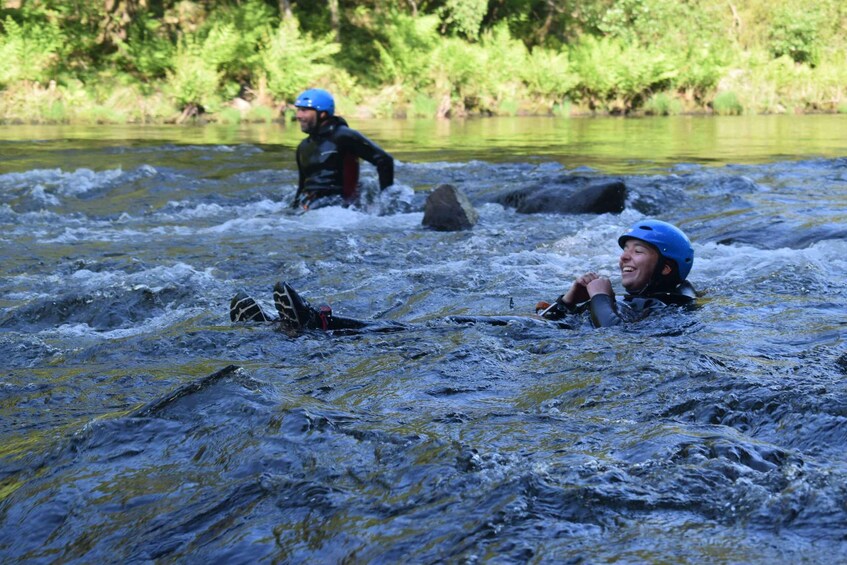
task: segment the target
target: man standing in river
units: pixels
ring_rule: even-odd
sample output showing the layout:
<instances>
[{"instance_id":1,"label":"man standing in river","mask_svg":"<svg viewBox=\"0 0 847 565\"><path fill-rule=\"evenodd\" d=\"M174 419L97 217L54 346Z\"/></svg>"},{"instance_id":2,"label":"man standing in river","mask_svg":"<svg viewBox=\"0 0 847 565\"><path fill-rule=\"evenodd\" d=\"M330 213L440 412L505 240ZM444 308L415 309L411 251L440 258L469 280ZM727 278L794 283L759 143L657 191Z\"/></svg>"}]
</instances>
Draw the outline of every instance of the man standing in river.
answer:
<instances>
[{"instance_id":1,"label":"man standing in river","mask_svg":"<svg viewBox=\"0 0 847 565\"><path fill-rule=\"evenodd\" d=\"M359 158L363 159L376 166L381 191L394 183L394 158L363 135L349 127L344 118L335 115L335 104L331 93L321 89L309 89L300 94L295 101L296 117L302 131L309 135L297 146L296 157L299 174L298 188L291 206L305 209L334 204L340 201L349 205L358 196L359 174Z\"/></svg>"}]
</instances>

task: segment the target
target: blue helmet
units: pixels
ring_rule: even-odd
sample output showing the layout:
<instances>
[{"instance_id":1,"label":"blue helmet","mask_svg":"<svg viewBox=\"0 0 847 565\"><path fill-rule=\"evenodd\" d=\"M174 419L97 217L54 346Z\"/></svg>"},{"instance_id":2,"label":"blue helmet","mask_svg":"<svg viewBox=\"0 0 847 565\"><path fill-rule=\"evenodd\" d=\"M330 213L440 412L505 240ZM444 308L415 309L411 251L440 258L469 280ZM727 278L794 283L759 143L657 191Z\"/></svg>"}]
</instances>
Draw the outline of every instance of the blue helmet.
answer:
<instances>
[{"instance_id":1,"label":"blue helmet","mask_svg":"<svg viewBox=\"0 0 847 565\"><path fill-rule=\"evenodd\" d=\"M617 239L619 244L622 249L628 239L637 239L653 245L663 258L673 260L676 264L680 281L685 281L692 267L694 258L694 252L689 239L680 229L669 223L657 220L646 219L636 223Z\"/></svg>"},{"instance_id":2,"label":"blue helmet","mask_svg":"<svg viewBox=\"0 0 847 565\"><path fill-rule=\"evenodd\" d=\"M309 89L299 94L295 101L294 106L300 108L307 108L314 109L319 112L326 111L330 116L334 115L335 105L334 100L331 94L325 90L321 89Z\"/></svg>"}]
</instances>

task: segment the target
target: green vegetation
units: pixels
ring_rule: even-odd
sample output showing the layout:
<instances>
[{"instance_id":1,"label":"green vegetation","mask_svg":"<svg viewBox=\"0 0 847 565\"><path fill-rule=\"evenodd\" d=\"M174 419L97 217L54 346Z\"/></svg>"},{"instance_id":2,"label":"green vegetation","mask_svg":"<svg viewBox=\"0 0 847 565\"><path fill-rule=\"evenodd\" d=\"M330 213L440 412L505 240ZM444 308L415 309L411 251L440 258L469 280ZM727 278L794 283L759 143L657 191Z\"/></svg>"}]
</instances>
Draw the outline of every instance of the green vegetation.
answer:
<instances>
[{"instance_id":1,"label":"green vegetation","mask_svg":"<svg viewBox=\"0 0 847 565\"><path fill-rule=\"evenodd\" d=\"M732 92L725 91L717 94L712 104L715 112L720 115L739 115L743 113L743 107L739 101L737 96Z\"/></svg>"},{"instance_id":2,"label":"green vegetation","mask_svg":"<svg viewBox=\"0 0 847 565\"><path fill-rule=\"evenodd\" d=\"M539 114L562 116L584 113L670 115L691 112L730 114L778 112L845 112L847 96L847 2L833 0L313 0L5 0L0 11L0 121L131 123L195 120L267 122L289 114L295 94L310 86L324 87L335 93L340 114L420 118Z\"/></svg>"},{"instance_id":3,"label":"green vegetation","mask_svg":"<svg viewBox=\"0 0 847 565\"><path fill-rule=\"evenodd\" d=\"M682 113L682 102L671 95L663 92L652 95L646 102L644 106L645 113L649 115L677 115Z\"/></svg>"}]
</instances>

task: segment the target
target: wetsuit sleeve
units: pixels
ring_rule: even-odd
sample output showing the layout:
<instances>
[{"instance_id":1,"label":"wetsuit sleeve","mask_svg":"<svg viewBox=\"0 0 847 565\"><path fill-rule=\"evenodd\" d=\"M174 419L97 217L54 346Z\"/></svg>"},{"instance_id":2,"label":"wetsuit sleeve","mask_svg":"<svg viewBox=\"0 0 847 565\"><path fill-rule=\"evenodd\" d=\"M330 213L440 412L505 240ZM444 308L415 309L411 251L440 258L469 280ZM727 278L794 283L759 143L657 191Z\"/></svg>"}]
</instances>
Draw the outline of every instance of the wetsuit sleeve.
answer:
<instances>
[{"instance_id":1,"label":"wetsuit sleeve","mask_svg":"<svg viewBox=\"0 0 847 565\"><path fill-rule=\"evenodd\" d=\"M300 197L303 192L305 184L305 176L301 162L300 147L298 146L295 154L298 171L298 188L291 204L291 208L297 208L299 204Z\"/></svg>"},{"instance_id":2,"label":"wetsuit sleeve","mask_svg":"<svg viewBox=\"0 0 847 565\"><path fill-rule=\"evenodd\" d=\"M336 141L340 149L347 151L372 164L376 167L378 173L380 189L384 189L394 183L394 161L393 157L359 132L348 127L339 128Z\"/></svg>"},{"instance_id":3,"label":"wetsuit sleeve","mask_svg":"<svg viewBox=\"0 0 847 565\"><path fill-rule=\"evenodd\" d=\"M564 302L564 295L560 295L553 304L542 316L544 319L553 320L560 320L570 315L579 314L585 311L588 305L588 302L574 305L570 305Z\"/></svg>"},{"instance_id":4,"label":"wetsuit sleeve","mask_svg":"<svg viewBox=\"0 0 847 565\"><path fill-rule=\"evenodd\" d=\"M623 322L630 323L637 322L651 315L657 311L667 308L667 304L661 300L654 298L628 298L620 302L608 295L598 294L593 297L589 303L590 314L592 322L595 327L617 326Z\"/></svg>"},{"instance_id":5,"label":"wetsuit sleeve","mask_svg":"<svg viewBox=\"0 0 847 565\"><path fill-rule=\"evenodd\" d=\"M596 327L607 327L620 325L623 321L617 310L617 305L615 300L612 296L605 294L595 294L589 302L589 308L592 324Z\"/></svg>"}]
</instances>

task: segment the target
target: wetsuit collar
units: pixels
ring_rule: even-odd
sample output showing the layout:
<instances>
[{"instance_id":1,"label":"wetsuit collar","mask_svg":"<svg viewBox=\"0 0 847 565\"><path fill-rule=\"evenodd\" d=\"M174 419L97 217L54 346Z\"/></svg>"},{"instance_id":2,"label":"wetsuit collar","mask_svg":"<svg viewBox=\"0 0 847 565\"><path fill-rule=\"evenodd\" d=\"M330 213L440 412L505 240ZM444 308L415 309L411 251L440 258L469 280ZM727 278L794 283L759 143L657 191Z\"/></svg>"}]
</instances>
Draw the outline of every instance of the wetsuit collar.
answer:
<instances>
[{"instance_id":1,"label":"wetsuit collar","mask_svg":"<svg viewBox=\"0 0 847 565\"><path fill-rule=\"evenodd\" d=\"M692 303L696 298L696 292L692 284L686 280L682 282L672 289L668 290L652 290L648 287L637 292L624 294L624 300L630 301L636 298L650 298L658 300L666 304L684 305Z\"/></svg>"},{"instance_id":2,"label":"wetsuit collar","mask_svg":"<svg viewBox=\"0 0 847 565\"><path fill-rule=\"evenodd\" d=\"M309 137L321 137L326 135L332 131L335 128L341 125L347 126L348 125L345 119L339 116L331 116L316 125L313 131L309 133Z\"/></svg>"}]
</instances>

